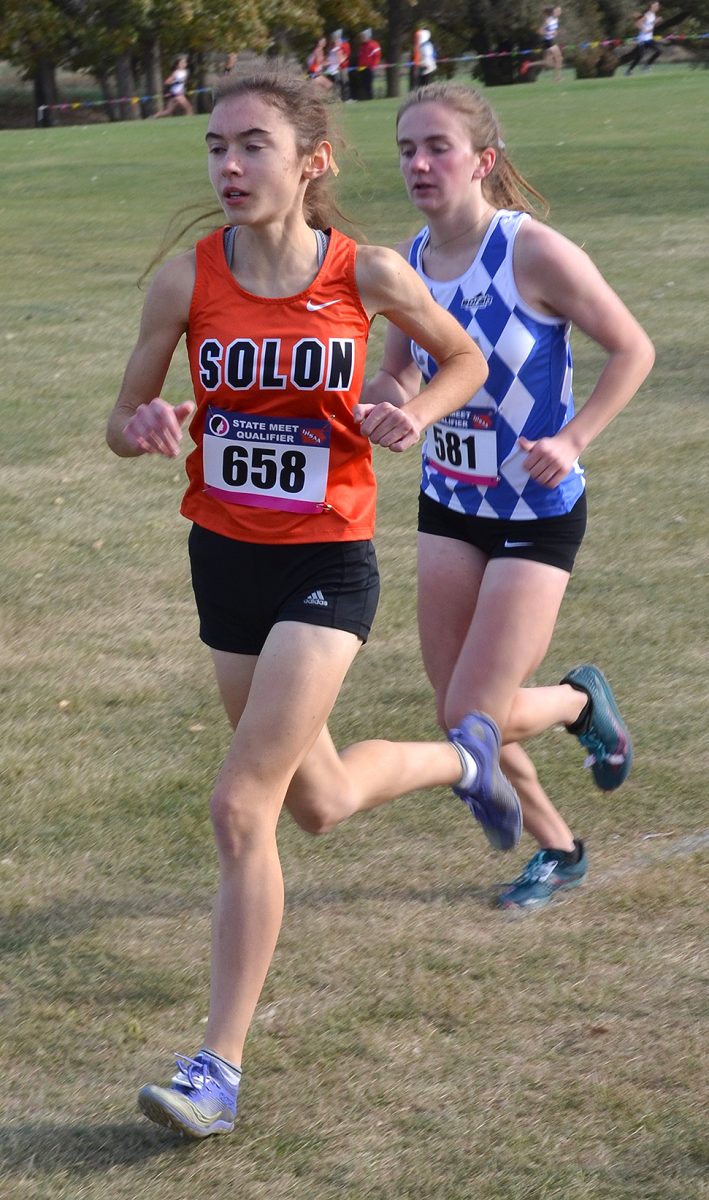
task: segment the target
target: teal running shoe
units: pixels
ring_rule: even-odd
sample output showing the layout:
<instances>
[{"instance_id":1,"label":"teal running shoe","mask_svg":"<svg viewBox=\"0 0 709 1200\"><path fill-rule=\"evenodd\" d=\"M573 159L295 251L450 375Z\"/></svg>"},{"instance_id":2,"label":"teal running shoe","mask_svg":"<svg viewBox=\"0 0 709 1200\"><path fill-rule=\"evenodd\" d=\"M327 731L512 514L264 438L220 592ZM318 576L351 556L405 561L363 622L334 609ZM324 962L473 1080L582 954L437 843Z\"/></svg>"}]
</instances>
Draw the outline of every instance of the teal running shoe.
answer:
<instances>
[{"instance_id":1,"label":"teal running shoe","mask_svg":"<svg viewBox=\"0 0 709 1200\"><path fill-rule=\"evenodd\" d=\"M500 732L494 721L483 713L474 712L464 717L459 727L448 732L449 741L467 751L477 765L477 776L472 789L453 787L453 791L461 798L481 825L490 844L495 850L506 851L513 849L519 842L522 830L522 814L519 799L513 786L500 770L499 760L501 744Z\"/></svg>"},{"instance_id":2,"label":"teal running shoe","mask_svg":"<svg viewBox=\"0 0 709 1200\"><path fill-rule=\"evenodd\" d=\"M235 1085L231 1082L220 1062L203 1049L193 1058L176 1055L178 1069L168 1088L150 1084L139 1090L138 1105L143 1114L155 1123L172 1129L188 1137L201 1139L217 1133L227 1133L233 1131L237 1113L237 1102L240 1074Z\"/></svg>"},{"instance_id":3,"label":"teal running shoe","mask_svg":"<svg viewBox=\"0 0 709 1200\"><path fill-rule=\"evenodd\" d=\"M513 909L534 910L546 905L554 895L565 889L578 887L583 881L588 869L588 859L582 842L580 842L581 855L577 863L565 862L561 853L552 849L542 849L536 853L518 877L501 892L498 898L498 905L505 909Z\"/></svg>"},{"instance_id":4,"label":"teal running shoe","mask_svg":"<svg viewBox=\"0 0 709 1200\"><path fill-rule=\"evenodd\" d=\"M590 712L586 718L567 728L589 752L585 765L591 767L595 783L602 791L613 791L623 783L629 774L633 760L633 749L629 731L621 715L609 684L600 670L592 664L583 664L571 670L561 681L586 694L591 701Z\"/></svg>"}]
</instances>

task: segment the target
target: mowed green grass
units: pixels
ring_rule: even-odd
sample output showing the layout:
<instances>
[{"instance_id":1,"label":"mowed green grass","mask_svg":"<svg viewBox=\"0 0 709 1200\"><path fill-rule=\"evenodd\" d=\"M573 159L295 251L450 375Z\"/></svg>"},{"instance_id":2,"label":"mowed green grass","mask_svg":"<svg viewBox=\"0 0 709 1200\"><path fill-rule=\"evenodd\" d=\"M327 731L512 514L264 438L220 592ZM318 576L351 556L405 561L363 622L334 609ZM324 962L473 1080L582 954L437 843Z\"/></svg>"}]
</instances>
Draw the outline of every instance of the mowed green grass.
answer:
<instances>
[{"instance_id":1,"label":"mowed green grass","mask_svg":"<svg viewBox=\"0 0 709 1200\"><path fill-rule=\"evenodd\" d=\"M284 928L249 1041L240 1124L234 1136L200 1146L181 1143L140 1119L133 1105L140 1084L169 1075L172 1050L194 1050L206 1016L209 916L217 876L206 801L228 734L196 628L186 563L180 463L114 460L103 444L104 427L135 332L142 298L134 283L160 242L168 218L185 202L210 206L202 141L206 119L3 133L0 213L2 385L2 846L0 854L3 1111L0 1117L0 1193L9 1200L149 1200L236 1195L247 1200L687 1200L707 1195L702 1022L707 1010L702 848L706 847L707 378L707 72L671 68L646 76L491 91L513 159L550 199L554 224L586 247L647 328L658 347L656 370L636 400L585 455L592 522L540 682L555 682L571 663L592 658L607 670L635 732L637 763L626 787L610 798L595 791L576 741L552 730L533 745L539 773L577 833L588 840L592 866L586 888L535 916L514 921L491 905L495 885L518 871L534 847L495 857L459 802L443 791L410 797L315 841L283 817L279 833L288 896ZM331 723L337 739L438 736L416 640L414 563L417 454L376 456L380 487L378 549L385 590L374 635L352 671ZM417 226L399 181L393 137L394 101L342 109L349 149L342 153L341 200L372 240L392 243ZM583 401L600 363L598 352L576 335L576 395ZM174 402L189 393L180 355L164 392ZM382 344L379 328L372 337L372 368Z\"/></svg>"}]
</instances>

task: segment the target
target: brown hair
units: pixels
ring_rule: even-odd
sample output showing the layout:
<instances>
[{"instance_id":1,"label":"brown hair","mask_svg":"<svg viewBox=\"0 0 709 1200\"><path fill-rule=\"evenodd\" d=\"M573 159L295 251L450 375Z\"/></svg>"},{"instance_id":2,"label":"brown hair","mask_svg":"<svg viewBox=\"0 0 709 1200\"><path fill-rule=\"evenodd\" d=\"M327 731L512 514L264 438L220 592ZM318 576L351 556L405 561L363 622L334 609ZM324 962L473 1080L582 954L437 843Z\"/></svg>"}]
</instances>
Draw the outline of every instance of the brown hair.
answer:
<instances>
[{"instance_id":1,"label":"brown hair","mask_svg":"<svg viewBox=\"0 0 709 1200\"><path fill-rule=\"evenodd\" d=\"M321 141L341 142L339 135L332 127L329 108L311 82L294 73L292 69L277 62L245 75L226 75L215 85L213 108L232 97L255 94L280 112L294 130L297 152L301 157L313 153ZM351 224L338 207L332 193L332 171L308 182L304 198L304 217L311 228L327 229L337 222ZM205 212L202 205L192 205L181 209L171 221L160 248L140 277L139 285L191 228L206 222L214 223L223 215L221 209L211 209ZM174 228L189 212L199 209L195 216L175 232Z\"/></svg>"},{"instance_id":2,"label":"brown hair","mask_svg":"<svg viewBox=\"0 0 709 1200\"><path fill-rule=\"evenodd\" d=\"M214 106L235 96L255 95L279 111L294 131L297 151L300 156L312 154L321 142L339 140L332 128L329 106L324 102L318 90L313 88L312 83L282 66L277 65L243 76L228 76L220 80L214 91ZM339 220L346 220L333 198L331 171L322 176L312 180L307 185L304 202L304 218L312 228L327 228Z\"/></svg>"},{"instance_id":3,"label":"brown hair","mask_svg":"<svg viewBox=\"0 0 709 1200\"><path fill-rule=\"evenodd\" d=\"M488 102L479 92L464 85L432 83L412 92L400 106L397 116L397 128L402 115L411 108L422 103L440 103L455 112L465 122L473 146L479 150L490 147L496 150L496 161L491 171L482 182L482 192L486 199L497 208L508 208L544 218L548 215L549 206L546 200L521 174L514 166L507 154L498 119Z\"/></svg>"}]
</instances>

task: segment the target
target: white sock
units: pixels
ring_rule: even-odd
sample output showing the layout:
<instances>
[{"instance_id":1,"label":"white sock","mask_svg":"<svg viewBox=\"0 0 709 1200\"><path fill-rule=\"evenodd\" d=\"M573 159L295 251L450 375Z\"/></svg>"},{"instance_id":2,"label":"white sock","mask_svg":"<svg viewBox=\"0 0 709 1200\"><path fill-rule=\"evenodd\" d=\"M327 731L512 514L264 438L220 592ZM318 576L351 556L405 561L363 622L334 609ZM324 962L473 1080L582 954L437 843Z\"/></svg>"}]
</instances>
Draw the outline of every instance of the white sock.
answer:
<instances>
[{"instance_id":1,"label":"white sock","mask_svg":"<svg viewBox=\"0 0 709 1200\"><path fill-rule=\"evenodd\" d=\"M451 742L459 756L461 762L462 772L462 776L456 786L463 790L470 790L476 781L478 774L478 767L472 755L462 746L455 742Z\"/></svg>"},{"instance_id":2,"label":"white sock","mask_svg":"<svg viewBox=\"0 0 709 1200\"><path fill-rule=\"evenodd\" d=\"M211 1058L216 1059L222 1068L227 1081L234 1086L237 1086L241 1077L241 1069L226 1059L205 1047L204 1050Z\"/></svg>"}]
</instances>

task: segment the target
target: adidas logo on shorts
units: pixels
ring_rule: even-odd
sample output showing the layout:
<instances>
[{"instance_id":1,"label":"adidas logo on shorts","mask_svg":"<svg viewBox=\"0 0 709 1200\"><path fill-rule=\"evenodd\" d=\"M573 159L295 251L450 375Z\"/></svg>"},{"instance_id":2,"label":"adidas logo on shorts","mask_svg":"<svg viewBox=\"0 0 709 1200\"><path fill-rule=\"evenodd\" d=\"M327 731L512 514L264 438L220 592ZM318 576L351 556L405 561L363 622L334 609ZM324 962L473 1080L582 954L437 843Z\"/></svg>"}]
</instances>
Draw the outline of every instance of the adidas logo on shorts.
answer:
<instances>
[{"instance_id":1,"label":"adidas logo on shorts","mask_svg":"<svg viewBox=\"0 0 709 1200\"><path fill-rule=\"evenodd\" d=\"M303 602L303 604L326 607L328 606L328 602L323 595L322 591L316 588Z\"/></svg>"}]
</instances>

